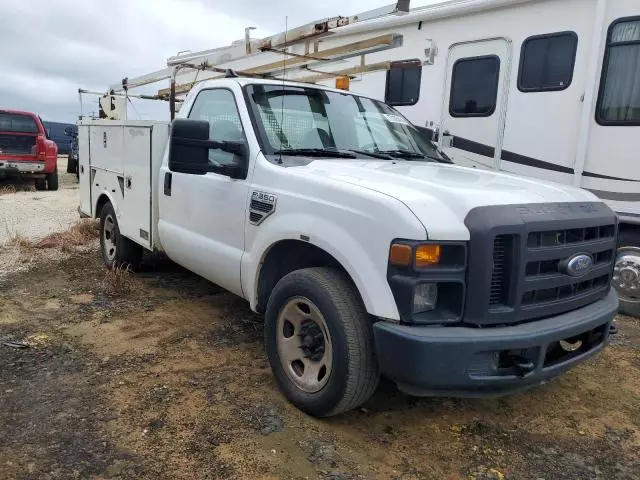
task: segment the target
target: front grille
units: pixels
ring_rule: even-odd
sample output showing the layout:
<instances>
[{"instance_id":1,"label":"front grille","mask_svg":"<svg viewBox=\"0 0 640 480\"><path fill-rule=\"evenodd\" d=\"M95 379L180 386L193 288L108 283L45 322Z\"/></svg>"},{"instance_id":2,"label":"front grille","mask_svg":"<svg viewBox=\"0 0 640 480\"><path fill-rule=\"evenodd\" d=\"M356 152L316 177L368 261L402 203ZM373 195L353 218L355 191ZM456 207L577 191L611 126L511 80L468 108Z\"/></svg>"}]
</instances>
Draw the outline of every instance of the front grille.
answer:
<instances>
[{"instance_id":1,"label":"front grille","mask_svg":"<svg viewBox=\"0 0 640 480\"><path fill-rule=\"evenodd\" d=\"M463 322L478 326L511 325L551 317L582 308L605 297L608 293L615 258L617 226L615 213L602 202L574 202L570 203L549 203L518 205L498 205L478 207L471 210L464 219L470 235L467 259L467 273ZM572 267L580 262L569 262L578 254L590 255L593 261L592 268L581 276L571 276Z\"/></svg>"},{"instance_id":2,"label":"front grille","mask_svg":"<svg viewBox=\"0 0 640 480\"><path fill-rule=\"evenodd\" d=\"M526 306L534 304L539 304L566 299L571 299L586 294L595 289L600 289L607 286L610 280L609 274L591 279L557 287L545 289L532 290L524 293L522 299L522 305Z\"/></svg>"},{"instance_id":3,"label":"front grille","mask_svg":"<svg viewBox=\"0 0 640 480\"><path fill-rule=\"evenodd\" d=\"M525 258L518 258L518 268L507 268L507 262L515 262L508 256L514 254L513 244L521 237L517 235L499 235L494 238L493 249L493 265L489 298L489 312L498 312L503 306L513 308L517 321L531 320L565 312L586 305L603 297L609 289L615 252L615 224L609 224L579 228L528 231L522 238L523 244L520 251ZM590 270L582 276L570 276L565 267L569 259L578 254L586 254L592 258L593 264Z\"/></svg>"},{"instance_id":4,"label":"front grille","mask_svg":"<svg viewBox=\"0 0 640 480\"><path fill-rule=\"evenodd\" d=\"M529 233L527 245L530 248L547 247L587 242L602 239L612 239L615 233L615 225L604 225L591 227L560 230L553 230L534 232Z\"/></svg>"},{"instance_id":5,"label":"front grille","mask_svg":"<svg viewBox=\"0 0 640 480\"><path fill-rule=\"evenodd\" d=\"M506 276L505 274L507 251L506 253L508 238L506 235L499 235L494 239L492 272L490 290L489 305L494 306L505 304L506 295L507 291L505 283Z\"/></svg>"}]
</instances>

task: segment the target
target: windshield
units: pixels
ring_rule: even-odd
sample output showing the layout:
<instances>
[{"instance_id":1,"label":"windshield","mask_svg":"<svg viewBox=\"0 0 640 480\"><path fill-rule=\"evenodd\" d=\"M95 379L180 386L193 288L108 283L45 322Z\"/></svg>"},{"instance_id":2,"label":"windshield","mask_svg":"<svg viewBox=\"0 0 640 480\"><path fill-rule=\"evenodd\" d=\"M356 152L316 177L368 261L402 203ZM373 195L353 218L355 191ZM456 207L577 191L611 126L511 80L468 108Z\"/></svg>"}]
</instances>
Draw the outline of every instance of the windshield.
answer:
<instances>
[{"instance_id":1,"label":"windshield","mask_svg":"<svg viewBox=\"0 0 640 480\"><path fill-rule=\"evenodd\" d=\"M432 144L422 133L395 110L381 102L348 94L303 87L255 84L247 86L247 92L257 125L262 149L265 154L290 154L298 152L324 152L332 150L372 156L389 159L397 157L430 161L443 159Z\"/></svg>"}]
</instances>

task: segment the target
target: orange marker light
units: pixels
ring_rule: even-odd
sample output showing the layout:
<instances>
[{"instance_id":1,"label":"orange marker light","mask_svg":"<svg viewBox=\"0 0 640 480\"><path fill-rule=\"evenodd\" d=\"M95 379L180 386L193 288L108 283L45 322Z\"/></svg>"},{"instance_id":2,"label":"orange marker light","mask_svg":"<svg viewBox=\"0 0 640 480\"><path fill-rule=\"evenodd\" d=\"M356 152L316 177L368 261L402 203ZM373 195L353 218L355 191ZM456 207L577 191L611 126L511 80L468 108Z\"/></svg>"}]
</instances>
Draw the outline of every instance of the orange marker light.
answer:
<instances>
[{"instance_id":1,"label":"orange marker light","mask_svg":"<svg viewBox=\"0 0 640 480\"><path fill-rule=\"evenodd\" d=\"M392 244L390 252L390 264L397 266L410 266L412 259L412 249L409 245L396 244Z\"/></svg>"},{"instance_id":2,"label":"orange marker light","mask_svg":"<svg viewBox=\"0 0 640 480\"><path fill-rule=\"evenodd\" d=\"M344 76L336 78L336 88L348 91L349 90L350 82L350 78L347 76Z\"/></svg>"},{"instance_id":3,"label":"orange marker light","mask_svg":"<svg viewBox=\"0 0 640 480\"><path fill-rule=\"evenodd\" d=\"M431 266L439 263L441 255L441 245L421 245L416 248L416 253L415 257L416 261L416 267L421 268Z\"/></svg>"}]
</instances>

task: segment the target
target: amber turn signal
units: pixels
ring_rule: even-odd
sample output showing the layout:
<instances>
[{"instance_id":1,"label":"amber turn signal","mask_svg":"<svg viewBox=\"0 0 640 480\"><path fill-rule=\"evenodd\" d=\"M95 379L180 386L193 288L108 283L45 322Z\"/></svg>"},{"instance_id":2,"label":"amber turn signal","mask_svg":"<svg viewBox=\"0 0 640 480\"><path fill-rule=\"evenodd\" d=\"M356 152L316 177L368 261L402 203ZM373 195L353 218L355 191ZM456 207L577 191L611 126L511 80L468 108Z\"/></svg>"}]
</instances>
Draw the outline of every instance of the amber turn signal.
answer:
<instances>
[{"instance_id":1,"label":"amber turn signal","mask_svg":"<svg viewBox=\"0 0 640 480\"><path fill-rule=\"evenodd\" d=\"M395 266L409 266L412 261L412 247L408 245L398 244L392 244L390 251L390 263Z\"/></svg>"},{"instance_id":2,"label":"amber turn signal","mask_svg":"<svg viewBox=\"0 0 640 480\"><path fill-rule=\"evenodd\" d=\"M347 76L342 76L337 78L336 79L336 88L339 89L348 91L349 90L350 82L350 78Z\"/></svg>"},{"instance_id":3,"label":"amber turn signal","mask_svg":"<svg viewBox=\"0 0 640 480\"><path fill-rule=\"evenodd\" d=\"M431 266L439 263L441 255L441 245L419 245L416 249L415 260L415 264L416 268L421 268Z\"/></svg>"}]
</instances>

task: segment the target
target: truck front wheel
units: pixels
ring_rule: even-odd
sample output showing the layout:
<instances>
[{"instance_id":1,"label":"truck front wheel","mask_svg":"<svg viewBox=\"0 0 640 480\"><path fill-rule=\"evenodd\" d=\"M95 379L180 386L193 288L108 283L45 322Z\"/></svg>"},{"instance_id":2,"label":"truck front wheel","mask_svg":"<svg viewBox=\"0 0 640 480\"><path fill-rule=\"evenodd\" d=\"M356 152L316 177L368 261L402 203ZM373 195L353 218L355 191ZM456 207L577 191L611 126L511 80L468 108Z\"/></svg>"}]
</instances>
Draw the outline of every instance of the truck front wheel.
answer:
<instances>
[{"instance_id":1,"label":"truck front wheel","mask_svg":"<svg viewBox=\"0 0 640 480\"><path fill-rule=\"evenodd\" d=\"M116 268L121 266L135 269L139 266L143 254L142 247L120 234L119 228L114 208L110 202L107 202L102 209L100 220L100 240L102 257L107 268L111 269Z\"/></svg>"},{"instance_id":2,"label":"truck front wheel","mask_svg":"<svg viewBox=\"0 0 640 480\"><path fill-rule=\"evenodd\" d=\"M265 347L270 364L278 385L288 399L301 410L313 416L324 417L338 414L354 408L365 402L375 391L379 378L379 373L374 351L374 345L371 321L354 286L342 272L328 268L308 268L289 273L277 283L268 301L265 326Z\"/></svg>"}]
</instances>

